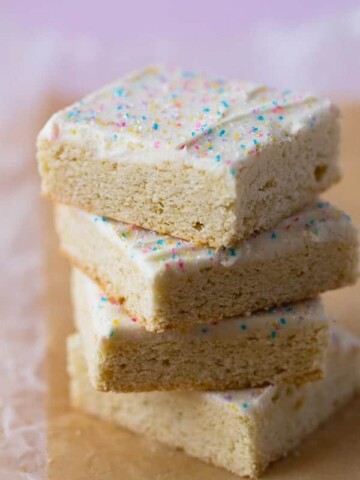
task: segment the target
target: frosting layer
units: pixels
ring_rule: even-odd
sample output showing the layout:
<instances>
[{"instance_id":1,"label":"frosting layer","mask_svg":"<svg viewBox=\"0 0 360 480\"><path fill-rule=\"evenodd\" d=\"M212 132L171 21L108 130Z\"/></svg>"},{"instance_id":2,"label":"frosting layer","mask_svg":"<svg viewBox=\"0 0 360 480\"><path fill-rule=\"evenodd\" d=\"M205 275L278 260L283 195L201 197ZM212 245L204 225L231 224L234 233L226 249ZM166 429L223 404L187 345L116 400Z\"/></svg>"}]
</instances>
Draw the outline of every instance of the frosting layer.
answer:
<instances>
[{"instance_id":1,"label":"frosting layer","mask_svg":"<svg viewBox=\"0 0 360 480\"><path fill-rule=\"evenodd\" d=\"M274 229L256 234L249 239L241 242L235 247L216 249L158 233L83 212L81 214L89 217L105 235L119 246L133 261L138 263L142 270L150 276L155 276L160 270L173 269L180 273L183 271L201 266L220 264L230 267L236 263L244 263L256 260L263 260L285 254L287 252L302 248L308 243L334 241L338 237L342 242L345 234L352 238L355 232L353 228L340 228L350 224L351 220L349 216L327 202L318 201L312 203L299 213L279 223Z\"/></svg>"},{"instance_id":2,"label":"frosting layer","mask_svg":"<svg viewBox=\"0 0 360 480\"><path fill-rule=\"evenodd\" d=\"M40 134L40 139L84 144L89 143L94 157L125 161L156 162L171 161L194 165L200 168L221 172L225 170L234 177L242 164L261 149L273 143L284 141L304 128L312 128L325 116L338 116L337 108L328 100L316 98L312 95L293 92L289 90L278 90L242 81L225 81L178 69L154 67L145 69L127 76L57 113L51 118Z\"/></svg>"},{"instance_id":3,"label":"frosting layer","mask_svg":"<svg viewBox=\"0 0 360 480\"><path fill-rule=\"evenodd\" d=\"M322 304L319 298L271 309L249 316L232 318L208 324L189 326L180 331L174 331L170 330L155 334L144 329L137 321L136 317L131 317L121 305L108 299L91 279L79 272L75 272L77 281L83 282L88 300L91 305L93 327L98 340L109 339L113 342L134 341L141 339L142 341L153 342L197 336L204 338L237 338L240 342L248 336L258 335L268 337L269 341L274 342L280 337L292 334L308 326L316 324L321 328L328 325L328 320L323 310Z\"/></svg>"}]
</instances>

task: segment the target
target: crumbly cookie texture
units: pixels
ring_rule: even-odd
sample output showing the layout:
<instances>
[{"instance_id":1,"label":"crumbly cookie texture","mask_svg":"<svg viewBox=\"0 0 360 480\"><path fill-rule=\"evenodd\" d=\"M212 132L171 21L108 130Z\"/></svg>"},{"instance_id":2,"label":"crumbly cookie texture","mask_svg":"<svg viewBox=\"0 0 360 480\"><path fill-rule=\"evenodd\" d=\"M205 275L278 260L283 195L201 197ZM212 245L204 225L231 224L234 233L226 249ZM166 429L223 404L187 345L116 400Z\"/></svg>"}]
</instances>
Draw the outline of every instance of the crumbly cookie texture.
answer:
<instances>
[{"instance_id":1,"label":"crumbly cookie texture","mask_svg":"<svg viewBox=\"0 0 360 480\"><path fill-rule=\"evenodd\" d=\"M62 249L73 262L99 283L108 296L117 301L123 301L128 311L150 331L162 331L169 328L181 328L189 324L206 323L308 298L321 292L354 283L358 275L358 246L357 231L346 214L325 202L318 201L309 205L300 213L283 221L272 230L258 234L234 247L217 250L157 233L89 214L73 207L58 204L56 218Z\"/></svg>"},{"instance_id":2,"label":"crumbly cookie texture","mask_svg":"<svg viewBox=\"0 0 360 480\"><path fill-rule=\"evenodd\" d=\"M94 282L75 268L72 275L72 291L76 324L82 336L92 384L99 390L127 391L176 390L221 390L260 386L277 383L289 383L298 384L323 378L325 352L328 345L329 321L324 312L320 299L290 305L246 317L236 317L217 323L189 327L181 331L168 330L162 333L148 332L126 313L122 306L109 301Z\"/></svg>"},{"instance_id":3,"label":"crumbly cookie texture","mask_svg":"<svg viewBox=\"0 0 360 480\"><path fill-rule=\"evenodd\" d=\"M328 355L325 379L300 386L288 385L224 392L190 392L104 393L95 391L88 380L86 363L82 353L82 346L79 334L68 338L68 365L72 406L135 432L148 435L173 447L181 448L188 454L243 476L256 477L263 472L270 463L282 457L297 446L301 440L353 396L357 388L357 373L354 366L358 352L358 341L346 332L337 330L332 333L333 340Z\"/></svg>"},{"instance_id":4,"label":"crumbly cookie texture","mask_svg":"<svg viewBox=\"0 0 360 480\"><path fill-rule=\"evenodd\" d=\"M126 77L98 91L52 116L39 135L37 144L39 168L42 179L42 191L58 201L80 207L94 213L185 239L207 244L214 247L229 246L259 230L268 229L303 206L317 193L325 190L340 179L338 160L339 129L338 110L330 101L305 94L277 90L245 82L216 80L177 69L148 68Z\"/></svg>"}]
</instances>

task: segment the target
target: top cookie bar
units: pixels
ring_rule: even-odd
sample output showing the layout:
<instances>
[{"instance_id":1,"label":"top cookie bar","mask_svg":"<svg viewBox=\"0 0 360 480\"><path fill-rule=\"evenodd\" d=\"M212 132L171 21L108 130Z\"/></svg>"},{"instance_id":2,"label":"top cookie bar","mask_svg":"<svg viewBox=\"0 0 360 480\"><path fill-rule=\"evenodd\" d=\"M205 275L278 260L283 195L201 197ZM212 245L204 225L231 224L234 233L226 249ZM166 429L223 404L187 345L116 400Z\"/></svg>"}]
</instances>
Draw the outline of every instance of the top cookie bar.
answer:
<instances>
[{"instance_id":1,"label":"top cookie bar","mask_svg":"<svg viewBox=\"0 0 360 480\"><path fill-rule=\"evenodd\" d=\"M40 133L38 139L38 158L43 192L61 202L68 203L101 215L185 239L208 244L214 247L229 246L259 230L268 229L300 208L315 195L339 180L338 150L339 136L338 109L328 100L318 99L310 95L272 89L240 81L222 81L178 69L148 68L124 78L53 115Z\"/></svg>"}]
</instances>

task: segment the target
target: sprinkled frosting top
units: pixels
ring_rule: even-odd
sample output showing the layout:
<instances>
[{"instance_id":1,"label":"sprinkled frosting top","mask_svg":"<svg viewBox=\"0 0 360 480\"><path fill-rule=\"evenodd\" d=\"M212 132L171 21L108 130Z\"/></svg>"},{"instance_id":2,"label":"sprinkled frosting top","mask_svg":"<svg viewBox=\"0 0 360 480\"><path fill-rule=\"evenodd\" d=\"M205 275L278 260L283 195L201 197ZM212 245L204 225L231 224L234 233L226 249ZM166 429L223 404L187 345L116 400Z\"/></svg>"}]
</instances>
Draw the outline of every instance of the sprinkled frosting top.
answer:
<instances>
[{"instance_id":1,"label":"sprinkled frosting top","mask_svg":"<svg viewBox=\"0 0 360 480\"><path fill-rule=\"evenodd\" d=\"M268 144L286 139L303 128L312 128L323 115L338 115L337 110L330 101L316 98L308 94L295 93L290 90L278 90L241 81L226 81L172 68L147 68L130 75L86 97L82 100L55 114L40 133L40 139L78 143L89 142L94 156L115 160L151 162L176 161L193 164L206 169L226 169L233 177L242 162Z\"/></svg>"},{"instance_id":2,"label":"sprinkled frosting top","mask_svg":"<svg viewBox=\"0 0 360 480\"><path fill-rule=\"evenodd\" d=\"M303 329L324 326L328 326L328 320L324 312L320 299L315 299L272 309L245 317L234 317L219 322L190 326L180 331L174 331L170 330L156 334L149 332L140 325L135 317L131 317L121 305L108 299L107 297L93 281L79 271L74 271L75 280L85 293L86 300L91 308L93 328L99 342L103 340L113 342L134 341L159 342L171 340L180 341L189 337L214 338L230 337L240 342L250 335L259 335L273 341Z\"/></svg>"},{"instance_id":3,"label":"sprinkled frosting top","mask_svg":"<svg viewBox=\"0 0 360 480\"><path fill-rule=\"evenodd\" d=\"M326 202L317 201L309 205L301 212L279 223L274 229L257 234L233 247L216 249L197 244L119 222L110 220L105 217L95 216L72 207L63 207L72 209L76 214L87 217L91 221L113 242L138 265L145 274L151 277L164 270L172 270L180 273L201 264L212 265L220 264L226 267L230 267L236 263L245 262L276 257L301 248L312 243L325 243L331 241L348 239L356 235L356 231L350 222L350 217L340 210Z\"/></svg>"}]
</instances>

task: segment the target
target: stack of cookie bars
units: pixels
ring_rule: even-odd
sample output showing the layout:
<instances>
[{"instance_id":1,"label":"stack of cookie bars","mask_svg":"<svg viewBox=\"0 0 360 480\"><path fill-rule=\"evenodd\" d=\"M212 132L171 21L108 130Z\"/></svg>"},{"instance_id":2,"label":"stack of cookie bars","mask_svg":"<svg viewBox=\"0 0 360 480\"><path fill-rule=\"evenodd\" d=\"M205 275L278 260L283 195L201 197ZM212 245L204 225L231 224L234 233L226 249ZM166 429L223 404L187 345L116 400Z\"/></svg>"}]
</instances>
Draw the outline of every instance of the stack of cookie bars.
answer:
<instances>
[{"instance_id":1,"label":"stack of cookie bars","mask_svg":"<svg viewBox=\"0 0 360 480\"><path fill-rule=\"evenodd\" d=\"M327 100L288 91L281 91L238 81L221 81L177 69L149 68L126 77L52 116L38 137L38 157L43 192L56 202L56 221L61 249L73 265L72 288L75 322L78 333L68 339L68 365L71 387L71 402L77 408L185 450L189 454L244 476L257 477L270 463L294 448L302 439L355 393L358 340L330 322L317 294L356 282L358 263L357 232L346 214L316 196L339 180L339 116L337 108Z\"/></svg>"}]
</instances>

